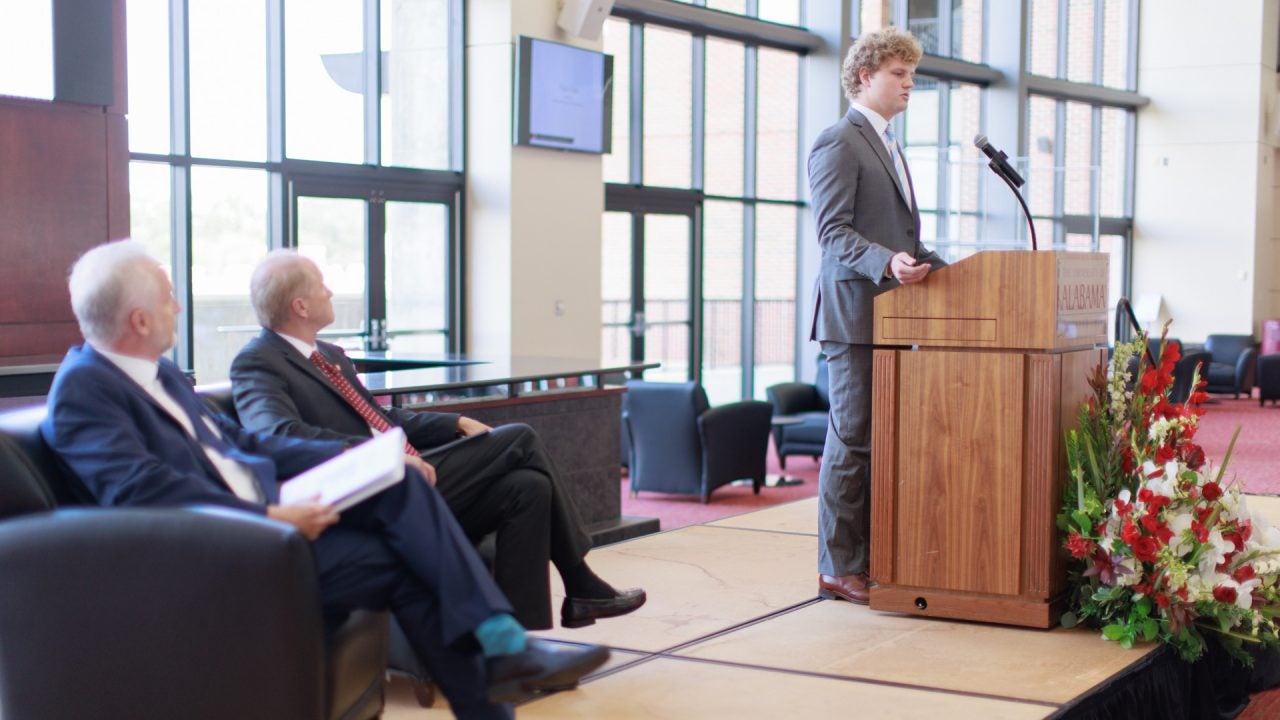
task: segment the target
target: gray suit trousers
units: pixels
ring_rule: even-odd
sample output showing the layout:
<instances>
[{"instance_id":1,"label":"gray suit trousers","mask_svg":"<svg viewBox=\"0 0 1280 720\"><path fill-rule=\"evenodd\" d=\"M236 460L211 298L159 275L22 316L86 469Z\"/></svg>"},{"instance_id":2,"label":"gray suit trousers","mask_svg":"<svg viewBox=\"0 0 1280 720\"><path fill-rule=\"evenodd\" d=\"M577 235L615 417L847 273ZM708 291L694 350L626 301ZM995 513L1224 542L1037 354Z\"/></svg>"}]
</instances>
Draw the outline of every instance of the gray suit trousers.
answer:
<instances>
[{"instance_id":1,"label":"gray suit trousers","mask_svg":"<svg viewBox=\"0 0 1280 720\"><path fill-rule=\"evenodd\" d=\"M828 358L830 413L819 479L819 570L821 574L839 576L867 572L869 568L870 529L872 345L821 341L821 350Z\"/></svg>"}]
</instances>

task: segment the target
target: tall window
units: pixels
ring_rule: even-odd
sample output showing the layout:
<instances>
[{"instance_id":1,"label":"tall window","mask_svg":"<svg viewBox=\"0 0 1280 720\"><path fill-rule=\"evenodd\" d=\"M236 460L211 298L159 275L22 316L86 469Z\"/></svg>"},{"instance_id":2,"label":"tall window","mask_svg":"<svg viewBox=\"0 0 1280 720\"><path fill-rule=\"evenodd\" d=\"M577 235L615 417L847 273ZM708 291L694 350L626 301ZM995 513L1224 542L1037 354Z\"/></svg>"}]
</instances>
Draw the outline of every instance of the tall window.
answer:
<instances>
[{"instance_id":1,"label":"tall window","mask_svg":"<svg viewBox=\"0 0 1280 720\"><path fill-rule=\"evenodd\" d=\"M714 404L764 394L764 387L793 377L795 356L796 258L799 199L799 82L802 57L798 52L719 36L712 30L698 34L616 16L607 21L604 33L605 51L615 57L614 151L604 162L607 210L603 224L604 354L606 362L631 358L661 362L663 366L645 377L700 380ZM706 0L709 8L758 17L769 22L793 25L800 21L801 3L796 0L741 2Z\"/></svg>"},{"instance_id":2,"label":"tall window","mask_svg":"<svg viewBox=\"0 0 1280 720\"><path fill-rule=\"evenodd\" d=\"M1001 128L1004 147L1027 181L1022 190L1031 209L1040 248L1108 252L1112 257L1112 304L1127 291L1129 272L1126 264L1131 221L1134 109L1144 100L1135 93L1136 2L1128 0L862 0L858 17L863 31L894 23L907 26L920 40L925 51L910 104L900 121L921 212L922 238L951 260L985 248L1026 247L1026 227L1007 189L986 169L987 160L971 146L974 135ZM992 86L1002 73L985 66L984 35L995 24L1003 31L1025 26L1023 75ZM1027 101L1019 117L988 117L989 104L1008 116L1023 96Z\"/></svg>"},{"instance_id":3,"label":"tall window","mask_svg":"<svg viewBox=\"0 0 1280 720\"><path fill-rule=\"evenodd\" d=\"M462 0L230 0L214 4L177 0L130 0L128 15L131 233L169 264L184 312L176 359L205 382L226 378L231 358L258 329L247 296L251 269L271 247L293 247L319 262L334 293L339 319L327 333L346 345L431 352L458 350L456 289L450 285L459 242L454 220L463 183L457 170L460 90L455 79L460 50L455 28Z\"/></svg>"},{"instance_id":4,"label":"tall window","mask_svg":"<svg viewBox=\"0 0 1280 720\"><path fill-rule=\"evenodd\" d=\"M0 24L0 95L18 96L50 100L54 95L54 64L52 0L26 0L4 4L3 20Z\"/></svg>"}]
</instances>

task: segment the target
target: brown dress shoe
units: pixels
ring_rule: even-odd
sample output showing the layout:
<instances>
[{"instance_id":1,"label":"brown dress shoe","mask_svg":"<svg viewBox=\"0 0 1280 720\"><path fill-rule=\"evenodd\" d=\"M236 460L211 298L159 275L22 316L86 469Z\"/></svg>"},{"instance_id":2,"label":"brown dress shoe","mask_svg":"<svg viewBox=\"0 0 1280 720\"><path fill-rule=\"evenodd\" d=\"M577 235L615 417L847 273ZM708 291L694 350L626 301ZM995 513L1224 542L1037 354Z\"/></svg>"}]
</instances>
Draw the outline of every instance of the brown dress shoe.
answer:
<instances>
[{"instance_id":1,"label":"brown dress shoe","mask_svg":"<svg viewBox=\"0 0 1280 720\"><path fill-rule=\"evenodd\" d=\"M826 599L842 599L856 604L865 605L869 603L869 592L872 584L865 572L851 575L839 576L819 575L819 597Z\"/></svg>"}]
</instances>

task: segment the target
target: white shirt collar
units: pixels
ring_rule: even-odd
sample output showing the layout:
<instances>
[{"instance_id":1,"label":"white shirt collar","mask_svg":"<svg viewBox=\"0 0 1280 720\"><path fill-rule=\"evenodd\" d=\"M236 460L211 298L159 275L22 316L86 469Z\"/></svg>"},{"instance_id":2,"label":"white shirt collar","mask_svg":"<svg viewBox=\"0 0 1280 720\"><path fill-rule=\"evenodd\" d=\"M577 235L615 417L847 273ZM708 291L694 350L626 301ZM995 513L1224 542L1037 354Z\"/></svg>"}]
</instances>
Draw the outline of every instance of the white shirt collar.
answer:
<instances>
[{"instance_id":1,"label":"white shirt collar","mask_svg":"<svg viewBox=\"0 0 1280 720\"><path fill-rule=\"evenodd\" d=\"M872 125L878 135L883 137L884 132L889 123L888 119L884 118L878 113L868 107L851 100L850 105L867 119Z\"/></svg>"},{"instance_id":2,"label":"white shirt collar","mask_svg":"<svg viewBox=\"0 0 1280 720\"><path fill-rule=\"evenodd\" d=\"M91 347L114 364L131 379L141 387L145 389L151 389L158 377L158 361L151 360L122 354L102 348L96 344L90 342Z\"/></svg>"},{"instance_id":3,"label":"white shirt collar","mask_svg":"<svg viewBox=\"0 0 1280 720\"><path fill-rule=\"evenodd\" d=\"M287 342L302 355L305 359L309 359L314 351L315 353L318 349L317 345L308 343L300 339L284 333L276 332L276 334Z\"/></svg>"}]
</instances>

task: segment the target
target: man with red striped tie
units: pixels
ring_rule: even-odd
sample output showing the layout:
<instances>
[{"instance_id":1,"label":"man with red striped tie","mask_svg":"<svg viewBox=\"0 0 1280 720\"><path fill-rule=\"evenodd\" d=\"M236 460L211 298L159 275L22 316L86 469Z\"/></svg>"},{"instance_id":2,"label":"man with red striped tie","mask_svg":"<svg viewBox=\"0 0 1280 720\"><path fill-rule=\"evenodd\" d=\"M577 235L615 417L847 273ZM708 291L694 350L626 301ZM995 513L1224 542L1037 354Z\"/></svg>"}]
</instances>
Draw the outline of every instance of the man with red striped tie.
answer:
<instances>
[{"instance_id":1,"label":"man with red striped tie","mask_svg":"<svg viewBox=\"0 0 1280 720\"><path fill-rule=\"evenodd\" d=\"M406 432L408 460L434 484L472 541L496 531L495 580L514 606L516 618L528 629L548 629L552 624L547 561L552 561L564 581L566 596L561 608L561 626L579 627L638 609L647 597L642 589L617 590L593 573L584 558L591 545L571 495L563 488L557 469L533 429L521 423L491 427L461 415L380 407L359 380L353 365L339 346L317 340L317 334L335 320L331 294L316 263L288 249L270 253L256 268L251 279L251 300L264 331L242 349L232 363L231 376L237 413L245 428L284 436L340 440L353 445L397 425ZM484 436L435 451L461 436Z\"/></svg>"}]
</instances>

